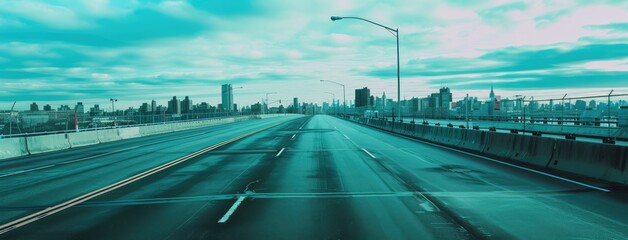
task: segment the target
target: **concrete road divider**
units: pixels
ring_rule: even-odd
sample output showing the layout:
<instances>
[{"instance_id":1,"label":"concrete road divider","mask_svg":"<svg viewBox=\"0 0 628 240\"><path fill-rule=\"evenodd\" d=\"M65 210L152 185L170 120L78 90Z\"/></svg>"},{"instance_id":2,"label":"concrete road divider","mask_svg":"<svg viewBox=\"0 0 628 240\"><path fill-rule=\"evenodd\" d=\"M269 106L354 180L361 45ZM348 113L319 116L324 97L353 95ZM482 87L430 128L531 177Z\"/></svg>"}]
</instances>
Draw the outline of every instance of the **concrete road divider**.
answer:
<instances>
[{"instance_id":1,"label":"concrete road divider","mask_svg":"<svg viewBox=\"0 0 628 240\"><path fill-rule=\"evenodd\" d=\"M0 138L0 159L10 158L15 157L26 155L30 154L29 153L26 146L26 139L24 138L6 138L4 139Z\"/></svg>"},{"instance_id":2,"label":"concrete road divider","mask_svg":"<svg viewBox=\"0 0 628 240\"><path fill-rule=\"evenodd\" d=\"M76 147L89 145L98 144L100 143L97 132L95 131L88 131L84 132L68 133L68 141L71 147Z\"/></svg>"},{"instance_id":3,"label":"concrete road divider","mask_svg":"<svg viewBox=\"0 0 628 240\"><path fill-rule=\"evenodd\" d=\"M458 145L459 147L475 151L480 152L485 148L487 142L486 140L487 132L483 131L471 130L465 129L467 130L463 130L463 132L460 143Z\"/></svg>"},{"instance_id":4,"label":"concrete road divider","mask_svg":"<svg viewBox=\"0 0 628 240\"><path fill-rule=\"evenodd\" d=\"M32 154L47 152L71 148L66 134L52 134L50 135L34 136L30 137L26 137L27 147L29 153Z\"/></svg>"},{"instance_id":5,"label":"concrete road divider","mask_svg":"<svg viewBox=\"0 0 628 240\"><path fill-rule=\"evenodd\" d=\"M420 138L425 138L426 134L428 133L430 128L429 126L421 125L415 125L415 130L412 136Z\"/></svg>"},{"instance_id":6,"label":"concrete road divider","mask_svg":"<svg viewBox=\"0 0 628 240\"><path fill-rule=\"evenodd\" d=\"M130 127L126 128L122 128L118 129L118 134L121 139L126 139L139 137L141 136L140 132L139 127Z\"/></svg>"},{"instance_id":7,"label":"concrete road divider","mask_svg":"<svg viewBox=\"0 0 628 240\"><path fill-rule=\"evenodd\" d=\"M557 143L554 155L548 167L589 177L624 184L628 184L628 175L627 171L628 157L628 148L623 146L575 141L564 140L560 139Z\"/></svg>"},{"instance_id":8,"label":"concrete road divider","mask_svg":"<svg viewBox=\"0 0 628 240\"><path fill-rule=\"evenodd\" d=\"M514 139L513 150L510 156L511 159L544 168L548 166L553 155L554 150L556 145L557 139L551 138L546 138L534 136L514 135Z\"/></svg>"},{"instance_id":9,"label":"concrete road divider","mask_svg":"<svg viewBox=\"0 0 628 240\"><path fill-rule=\"evenodd\" d=\"M500 157L509 157L514 149L514 144L515 134L505 133L491 132L487 132L487 143L482 151L484 153Z\"/></svg>"},{"instance_id":10,"label":"concrete road divider","mask_svg":"<svg viewBox=\"0 0 628 240\"><path fill-rule=\"evenodd\" d=\"M139 127L140 135L143 136L147 136L155 134L159 134L169 132L171 132L171 128L167 125L163 124L161 125L157 125L143 126Z\"/></svg>"},{"instance_id":11,"label":"concrete road divider","mask_svg":"<svg viewBox=\"0 0 628 240\"><path fill-rule=\"evenodd\" d=\"M115 141L123 139L118 135L118 130L116 129L107 129L105 130L98 130L97 132L99 141L102 143L107 142Z\"/></svg>"}]
</instances>

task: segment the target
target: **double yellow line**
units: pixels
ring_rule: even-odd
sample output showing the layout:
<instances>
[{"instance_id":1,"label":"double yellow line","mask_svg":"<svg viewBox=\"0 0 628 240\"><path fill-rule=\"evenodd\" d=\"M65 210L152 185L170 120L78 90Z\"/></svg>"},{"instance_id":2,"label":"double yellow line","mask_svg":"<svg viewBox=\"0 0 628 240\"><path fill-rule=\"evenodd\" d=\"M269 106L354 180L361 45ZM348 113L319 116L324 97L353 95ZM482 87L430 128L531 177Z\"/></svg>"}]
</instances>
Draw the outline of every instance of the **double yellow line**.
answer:
<instances>
[{"instance_id":1,"label":"double yellow line","mask_svg":"<svg viewBox=\"0 0 628 240\"><path fill-rule=\"evenodd\" d=\"M237 141L241 139L282 124L284 122L280 122L236 137L216 144L203 149L162 165L155 167L151 169L115 183L96 190L51 207L45 209L7 223L0 226L0 235L23 226L59 212L89 200L127 185L154 174L203 154L211 151L230 143Z\"/></svg>"}]
</instances>

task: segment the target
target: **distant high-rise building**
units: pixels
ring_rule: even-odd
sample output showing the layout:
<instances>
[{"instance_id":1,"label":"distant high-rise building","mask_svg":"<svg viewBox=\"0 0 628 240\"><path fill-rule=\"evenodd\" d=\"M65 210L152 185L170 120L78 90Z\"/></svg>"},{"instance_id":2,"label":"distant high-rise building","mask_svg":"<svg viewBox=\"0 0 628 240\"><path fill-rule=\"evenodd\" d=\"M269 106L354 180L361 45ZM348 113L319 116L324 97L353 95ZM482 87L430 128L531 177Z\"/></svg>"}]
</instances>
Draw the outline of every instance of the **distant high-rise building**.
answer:
<instances>
[{"instance_id":1,"label":"distant high-rise building","mask_svg":"<svg viewBox=\"0 0 628 240\"><path fill-rule=\"evenodd\" d=\"M549 111L553 111L554 109L554 103L553 99L550 99L548 109Z\"/></svg>"},{"instance_id":2,"label":"distant high-rise building","mask_svg":"<svg viewBox=\"0 0 628 240\"><path fill-rule=\"evenodd\" d=\"M177 96L173 96L172 100L169 101L167 110L169 114L181 114L181 104L180 100L175 97Z\"/></svg>"},{"instance_id":3,"label":"distant high-rise building","mask_svg":"<svg viewBox=\"0 0 628 240\"><path fill-rule=\"evenodd\" d=\"M45 104L43 109L45 110L43 111L52 111L52 108L49 104Z\"/></svg>"},{"instance_id":4,"label":"distant high-rise building","mask_svg":"<svg viewBox=\"0 0 628 240\"><path fill-rule=\"evenodd\" d=\"M443 109L449 109L449 107L452 102L452 93L451 93L449 88L448 87L444 87L440 89L439 94L439 107L441 107Z\"/></svg>"},{"instance_id":5,"label":"distant high-rise building","mask_svg":"<svg viewBox=\"0 0 628 240\"><path fill-rule=\"evenodd\" d=\"M493 84L491 84L491 90L489 96L490 100L493 100L495 96L493 89Z\"/></svg>"},{"instance_id":6,"label":"distant high-rise building","mask_svg":"<svg viewBox=\"0 0 628 240\"><path fill-rule=\"evenodd\" d=\"M89 111L90 116L99 116L103 115L104 112L105 111L100 109L99 104L95 104L94 107L90 108L90 113Z\"/></svg>"},{"instance_id":7,"label":"distant high-rise building","mask_svg":"<svg viewBox=\"0 0 628 240\"><path fill-rule=\"evenodd\" d=\"M155 100L152 100L151 103L151 110L149 110L153 113L155 113L157 110L157 105Z\"/></svg>"},{"instance_id":8,"label":"distant high-rise building","mask_svg":"<svg viewBox=\"0 0 628 240\"><path fill-rule=\"evenodd\" d=\"M258 101L258 103L251 105L250 110L251 108L251 113L257 114L261 113L262 106Z\"/></svg>"},{"instance_id":9,"label":"distant high-rise building","mask_svg":"<svg viewBox=\"0 0 628 240\"><path fill-rule=\"evenodd\" d=\"M30 105L30 111L39 111L38 105L34 102Z\"/></svg>"},{"instance_id":10,"label":"distant high-rise building","mask_svg":"<svg viewBox=\"0 0 628 240\"><path fill-rule=\"evenodd\" d=\"M487 106L488 110L487 112L489 116L495 115L494 114L495 107L497 103L496 102L495 95L493 89L493 84L491 84L491 90L489 96L489 100Z\"/></svg>"},{"instance_id":11,"label":"distant high-rise building","mask_svg":"<svg viewBox=\"0 0 628 240\"><path fill-rule=\"evenodd\" d=\"M233 89L231 84L223 84L221 89L222 89L221 93L222 99L222 107L224 111L233 111Z\"/></svg>"},{"instance_id":12,"label":"distant high-rise building","mask_svg":"<svg viewBox=\"0 0 628 240\"><path fill-rule=\"evenodd\" d=\"M68 105L62 105L56 110L61 111L70 111L70 109Z\"/></svg>"},{"instance_id":13,"label":"distant high-rise building","mask_svg":"<svg viewBox=\"0 0 628 240\"><path fill-rule=\"evenodd\" d=\"M82 102L77 102L77 103L74 109L76 113L83 114L84 112L84 106Z\"/></svg>"},{"instance_id":14,"label":"distant high-rise building","mask_svg":"<svg viewBox=\"0 0 628 240\"><path fill-rule=\"evenodd\" d=\"M187 95L182 102L181 100L181 112L184 113L188 113L192 112L193 108L193 106L192 99L191 101Z\"/></svg>"},{"instance_id":15,"label":"distant high-rise building","mask_svg":"<svg viewBox=\"0 0 628 240\"><path fill-rule=\"evenodd\" d=\"M597 104L595 100L591 100L589 103L589 108L592 109L596 109L596 106Z\"/></svg>"},{"instance_id":16,"label":"distant high-rise building","mask_svg":"<svg viewBox=\"0 0 628 240\"><path fill-rule=\"evenodd\" d=\"M139 112L145 114L150 112L150 107L148 103L142 103L142 104L139 109Z\"/></svg>"},{"instance_id":17,"label":"distant high-rise building","mask_svg":"<svg viewBox=\"0 0 628 240\"><path fill-rule=\"evenodd\" d=\"M576 100L574 108L577 110L584 111L586 109L587 105L586 101L582 100Z\"/></svg>"},{"instance_id":18,"label":"distant high-rise building","mask_svg":"<svg viewBox=\"0 0 628 240\"><path fill-rule=\"evenodd\" d=\"M299 104L298 99L299 98L295 97L293 99L293 105L294 113L301 113Z\"/></svg>"},{"instance_id":19,"label":"distant high-rise building","mask_svg":"<svg viewBox=\"0 0 628 240\"><path fill-rule=\"evenodd\" d=\"M366 87L363 87L365 88L355 90L355 106L356 108L360 107L364 107L368 105L369 105L370 91L371 90Z\"/></svg>"},{"instance_id":20,"label":"distant high-rise building","mask_svg":"<svg viewBox=\"0 0 628 240\"><path fill-rule=\"evenodd\" d=\"M385 92L383 92L382 99L382 108L385 109L388 107L387 104L387 98Z\"/></svg>"}]
</instances>

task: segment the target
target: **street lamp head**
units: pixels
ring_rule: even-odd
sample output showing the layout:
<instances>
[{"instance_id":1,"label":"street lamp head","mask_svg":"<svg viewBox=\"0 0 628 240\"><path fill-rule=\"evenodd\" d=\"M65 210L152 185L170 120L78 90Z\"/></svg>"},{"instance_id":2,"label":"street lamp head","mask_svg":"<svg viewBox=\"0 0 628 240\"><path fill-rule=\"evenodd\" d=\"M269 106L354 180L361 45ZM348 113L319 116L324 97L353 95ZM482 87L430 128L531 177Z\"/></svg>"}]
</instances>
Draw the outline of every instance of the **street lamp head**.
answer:
<instances>
[{"instance_id":1,"label":"street lamp head","mask_svg":"<svg viewBox=\"0 0 628 240\"><path fill-rule=\"evenodd\" d=\"M342 17L338 16L331 16L330 20L331 19L333 21L335 21L343 19Z\"/></svg>"}]
</instances>

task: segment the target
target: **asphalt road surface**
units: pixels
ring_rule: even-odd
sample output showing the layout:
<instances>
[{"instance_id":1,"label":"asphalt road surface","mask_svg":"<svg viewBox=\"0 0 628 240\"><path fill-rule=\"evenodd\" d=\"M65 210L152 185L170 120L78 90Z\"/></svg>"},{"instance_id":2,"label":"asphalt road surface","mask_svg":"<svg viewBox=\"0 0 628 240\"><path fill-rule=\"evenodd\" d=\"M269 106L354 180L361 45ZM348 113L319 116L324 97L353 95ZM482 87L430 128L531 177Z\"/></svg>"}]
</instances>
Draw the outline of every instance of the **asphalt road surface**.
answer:
<instances>
[{"instance_id":1,"label":"asphalt road surface","mask_svg":"<svg viewBox=\"0 0 628 240\"><path fill-rule=\"evenodd\" d=\"M388 133L329 116L318 115L302 117L285 117L256 120L121 141L0 161L0 239L483 239L628 239L628 195L626 190L567 176L548 175Z\"/></svg>"}]
</instances>

